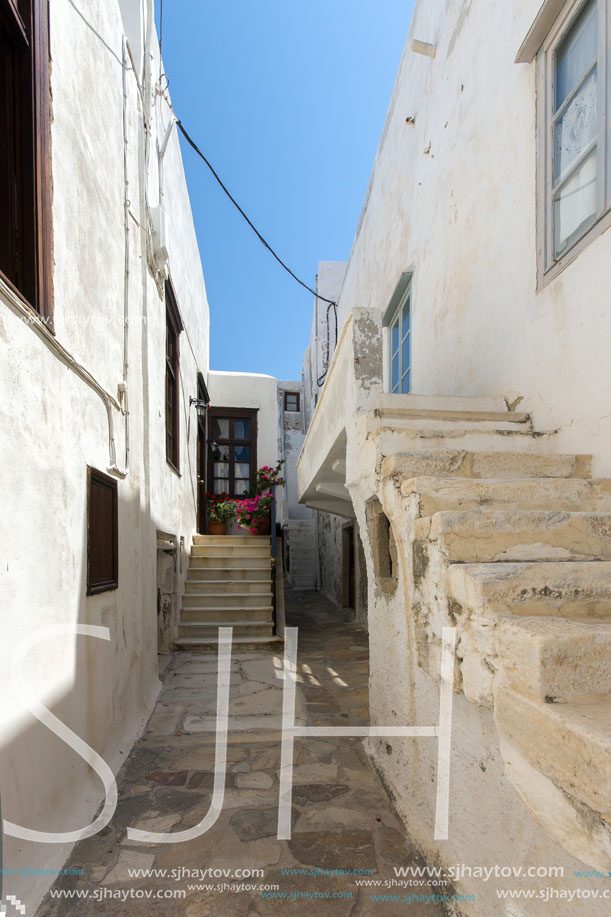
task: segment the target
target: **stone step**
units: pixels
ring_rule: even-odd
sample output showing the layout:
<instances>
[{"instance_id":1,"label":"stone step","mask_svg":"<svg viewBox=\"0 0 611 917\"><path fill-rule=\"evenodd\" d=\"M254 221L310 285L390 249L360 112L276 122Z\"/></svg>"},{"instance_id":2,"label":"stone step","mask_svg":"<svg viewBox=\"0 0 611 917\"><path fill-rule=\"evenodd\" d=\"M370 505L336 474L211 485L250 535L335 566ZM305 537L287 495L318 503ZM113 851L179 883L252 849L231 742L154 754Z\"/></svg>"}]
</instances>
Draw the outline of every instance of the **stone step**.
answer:
<instances>
[{"instance_id":1,"label":"stone step","mask_svg":"<svg viewBox=\"0 0 611 917\"><path fill-rule=\"evenodd\" d=\"M236 617L236 609L232 607L224 608L204 606L200 607L183 607L181 611L181 623L207 623L227 620L230 624ZM270 604L259 607L240 608L239 614L240 620L245 623L252 622L269 622L273 620L273 608Z\"/></svg>"},{"instance_id":2,"label":"stone step","mask_svg":"<svg viewBox=\"0 0 611 917\"><path fill-rule=\"evenodd\" d=\"M591 455L551 454L538 454L530 452L513 452L473 451L453 449L423 449L386 456L382 463L381 470L382 477L395 476L407 477L428 476L495 479L548 478L590 478L592 459Z\"/></svg>"},{"instance_id":3,"label":"stone step","mask_svg":"<svg viewBox=\"0 0 611 917\"><path fill-rule=\"evenodd\" d=\"M217 581L229 582L234 581L269 581L270 575L270 562L266 562L256 567L251 564L247 564L243 566L227 566L219 567L215 565L209 566L196 566L190 564L187 574L187 588L190 583Z\"/></svg>"},{"instance_id":4,"label":"stone step","mask_svg":"<svg viewBox=\"0 0 611 917\"><path fill-rule=\"evenodd\" d=\"M222 569L228 569L230 568L250 570L255 569L270 569L271 558L268 556L250 556L246 557L240 556L207 556L191 556L189 563L189 569L211 568Z\"/></svg>"},{"instance_id":5,"label":"stone step","mask_svg":"<svg viewBox=\"0 0 611 917\"><path fill-rule=\"evenodd\" d=\"M264 593L242 593L222 592L202 594L198 593L183 593L183 606L191 608L201 607L210 608L220 608L227 607L244 608L271 604L272 594L268 584L268 590Z\"/></svg>"},{"instance_id":6,"label":"stone step","mask_svg":"<svg viewBox=\"0 0 611 917\"><path fill-rule=\"evenodd\" d=\"M267 543L269 546L270 540L270 536L236 535L215 536L198 534L193 536L193 545L243 545Z\"/></svg>"},{"instance_id":7,"label":"stone step","mask_svg":"<svg viewBox=\"0 0 611 917\"><path fill-rule=\"evenodd\" d=\"M385 406L370 412L367 416L365 433L375 437L386 431L401 432L406 440L413 439L420 441L427 438L461 437L468 433L503 434L532 434L533 428L530 414L524 413L501 411L487 411L451 409L424 409L417 407L409 408Z\"/></svg>"},{"instance_id":8,"label":"stone step","mask_svg":"<svg viewBox=\"0 0 611 917\"><path fill-rule=\"evenodd\" d=\"M428 476L420 476L405 480L399 485L403 497L415 495L419 502L420 516L431 516L438 511L458 509L478 509L487 504L498 508L510 506L522 509L593 511L611 511L611 479L584 480L575 478L545 478L522 480L479 480L468 478L443 478Z\"/></svg>"},{"instance_id":9,"label":"stone step","mask_svg":"<svg viewBox=\"0 0 611 917\"><path fill-rule=\"evenodd\" d=\"M482 613L511 614L523 616L537 616L546 615L577 619L611 619L611 562L549 562L462 564L452 564L447 571L447 593L459 606L479 617Z\"/></svg>"},{"instance_id":10,"label":"stone step","mask_svg":"<svg viewBox=\"0 0 611 917\"><path fill-rule=\"evenodd\" d=\"M481 510L441 511L432 515L429 538L442 546L443 553L449 562L473 563L482 562L514 561L611 560L611 513L593 513L537 510Z\"/></svg>"},{"instance_id":11,"label":"stone step","mask_svg":"<svg viewBox=\"0 0 611 917\"><path fill-rule=\"evenodd\" d=\"M213 636L211 631L210 635L206 634L193 637L188 637L178 636L174 642L179 650L188 650L192 651L201 648L206 648L218 645L219 642L218 635ZM251 636L235 636L235 633L232 638L232 645L238 644L246 648L250 646L269 645L283 644L283 638L278 635L250 637Z\"/></svg>"},{"instance_id":12,"label":"stone step","mask_svg":"<svg viewBox=\"0 0 611 917\"><path fill-rule=\"evenodd\" d=\"M244 558L267 557L271 556L271 549L269 543L259 544L226 544L223 542L222 544L200 545L193 545L191 552L191 557L240 557Z\"/></svg>"},{"instance_id":13,"label":"stone step","mask_svg":"<svg viewBox=\"0 0 611 917\"><path fill-rule=\"evenodd\" d=\"M245 594L254 594L259 595L269 593L270 589L270 578L256 580L246 579L230 580L232 579L187 580L186 585L186 593L199 595L236 593Z\"/></svg>"},{"instance_id":14,"label":"stone step","mask_svg":"<svg viewBox=\"0 0 611 917\"><path fill-rule=\"evenodd\" d=\"M554 700L592 693L611 693L611 621L585 622L553 617L523 618L513 615L500 619L496 629L499 653L503 660L503 670L508 683L516 690L541 700Z\"/></svg>"},{"instance_id":15,"label":"stone step","mask_svg":"<svg viewBox=\"0 0 611 917\"><path fill-rule=\"evenodd\" d=\"M212 621L204 623L180 623L179 628L179 638L193 638L201 640L211 636L218 638L218 627L233 627L233 637L271 637L273 633L273 621L267 621L257 622L237 620L229 620L227 621Z\"/></svg>"},{"instance_id":16,"label":"stone step","mask_svg":"<svg viewBox=\"0 0 611 917\"><path fill-rule=\"evenodd\" d=\"M501 731L534 768L546 776L571 797L575 797L595 812L604 813L611 811L611 694L589 694L573 698L567 703L545 703L519 694L506 687L497 693L495 718Z\"/></svg>"}]
</instances>

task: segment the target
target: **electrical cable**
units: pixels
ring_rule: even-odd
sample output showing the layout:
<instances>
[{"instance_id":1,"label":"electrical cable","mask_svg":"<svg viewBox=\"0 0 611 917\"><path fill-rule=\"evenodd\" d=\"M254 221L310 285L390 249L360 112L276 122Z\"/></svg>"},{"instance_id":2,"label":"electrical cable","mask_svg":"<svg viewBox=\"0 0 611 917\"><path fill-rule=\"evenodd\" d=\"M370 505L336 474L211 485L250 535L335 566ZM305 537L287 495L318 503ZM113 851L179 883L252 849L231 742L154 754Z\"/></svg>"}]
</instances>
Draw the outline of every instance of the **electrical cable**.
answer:
<instances>
[{"instance_id":1,"label":"electrical cable","mask_svg":"<svg viewBox=\"0 0 611 917\"><path fill-rule=\"evenodd\" d=\"M327 308L326 320L327 332L327 345L326 362L327 364L322 374L316 379L318 387L322 386L327 374L331 360L330 341L330 330L329 313L332 307L334 308L335 328L335 337L334 350L337 345L338 337L338 328L337 305L335 302L331 302Z\"/></svg>"},{"instance_id":2,"label":"electrical cable","mask_svg":"<svg viewBox=\"0 0 611 917\"><path fill-rule=\"evenodd\" d=\"M160 0L160 16L159 39L159 52L161 58L163 35L163 0Z\"/></svg>"},{"instance_id":3,"label":"electrical cable","mask_svg":"<svg viewBox=\"0 0 611 917\"><path fill-rule=\"evenodd\" d=\"M318 294L318 293L296 275L278 255L257 229L227 188L211 164L190 136L184 127L181 121L177 119L177 125L186 140L193 149L206 165L221 188L256 235L265 247L292 278L304 288L311 293L318 299L332 305L337 306L336 302Z\"/></svg>"}]
</instances>

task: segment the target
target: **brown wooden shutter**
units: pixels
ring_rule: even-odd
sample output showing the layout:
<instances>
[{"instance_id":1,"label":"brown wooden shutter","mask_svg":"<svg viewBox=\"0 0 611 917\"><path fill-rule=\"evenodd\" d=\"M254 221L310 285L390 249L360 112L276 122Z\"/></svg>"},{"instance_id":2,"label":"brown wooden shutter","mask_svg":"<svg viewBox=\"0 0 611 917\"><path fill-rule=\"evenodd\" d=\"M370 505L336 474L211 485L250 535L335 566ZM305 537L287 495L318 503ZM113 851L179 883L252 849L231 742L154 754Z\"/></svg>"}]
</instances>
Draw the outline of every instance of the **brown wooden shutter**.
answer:
<instances>
[{"instance_id":1,"label":"brown wooden shutter","mask_svg":"<svg viewBox=\"0 0 611 917\"><path fill-rule=\"evenodd\" d=\"M87 594L90 595L118 588L118 489L116 480L89 466L88 471L88 553L87 576Z\"/></svg>"}]
</instances>

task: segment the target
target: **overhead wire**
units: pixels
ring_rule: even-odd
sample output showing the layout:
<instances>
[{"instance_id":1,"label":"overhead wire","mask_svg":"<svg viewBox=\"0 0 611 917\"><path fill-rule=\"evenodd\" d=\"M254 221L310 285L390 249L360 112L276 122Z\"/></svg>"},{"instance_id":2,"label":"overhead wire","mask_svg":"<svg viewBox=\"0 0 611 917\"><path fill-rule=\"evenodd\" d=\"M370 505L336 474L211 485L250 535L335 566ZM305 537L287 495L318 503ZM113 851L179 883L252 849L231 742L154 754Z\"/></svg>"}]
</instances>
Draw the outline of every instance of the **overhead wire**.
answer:
<instances>
[{"instance_id":1,"label":"overhead wire","mask_svg":"<svg viewBox=\"0 0 611 917\"><path fill-rule=\"evenodd\" d=\"M195 142L190 136L179 119L177 119L177 125L187 142L206 165L223 191L259 239L264 246L289 275L299 284L318 299L332 305L337 306L336 302L319 294L295 274L291 269L280 257L255 226L230 192L212 165Z\"/></svg>"}]
</instances>

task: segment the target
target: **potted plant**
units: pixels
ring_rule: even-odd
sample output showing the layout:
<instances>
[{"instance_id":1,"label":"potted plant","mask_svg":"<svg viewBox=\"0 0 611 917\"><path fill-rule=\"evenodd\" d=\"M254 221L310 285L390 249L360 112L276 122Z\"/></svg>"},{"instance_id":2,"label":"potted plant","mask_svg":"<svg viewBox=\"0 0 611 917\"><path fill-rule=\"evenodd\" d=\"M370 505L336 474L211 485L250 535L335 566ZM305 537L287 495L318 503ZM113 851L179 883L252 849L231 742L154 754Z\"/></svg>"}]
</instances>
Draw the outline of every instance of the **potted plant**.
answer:
<instances>
[{"instance_id":1,"label":"potted plant","mask_svg":"<svg viewBox=\"0 0 611 917\"><path fill-rule=\"evenodd\" d=\"M218 495L207 493L206 496L209 515L208 534L213 535L225 535L227 531L227 525L236 517L236 506L234 501L228 498L228 496L225 492Z\"/></svg>"},{"instance_id":2,"label":"potted plant","mask_svg":"<svg viewBox=\"0 0 611 917\"><path fill-rule=\"evenodd\" d=\"M276 498L273 493L273 487L284 485L284 480L281 476L281 467L285 460L281 460L275 468L264 466L257 471L256 482L251 489L251 493L242 500L237 501L237 519L239 528L246 528L254 535L264 535L269 534L271 521L271 512L272 500Z\"/></svg>"}]
</instances>

